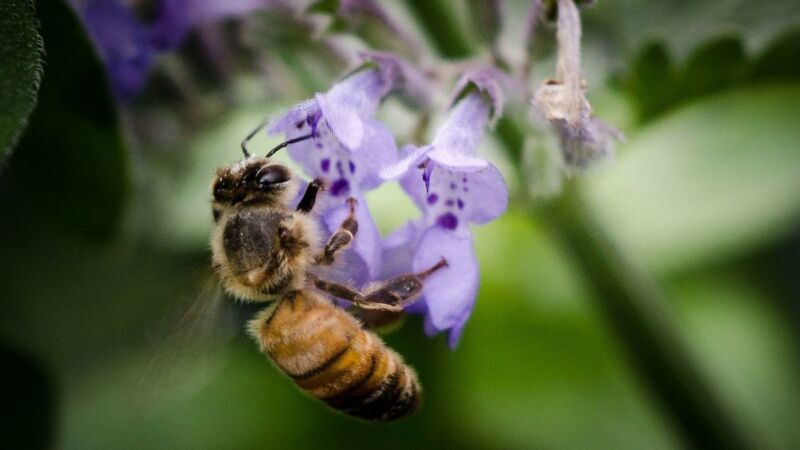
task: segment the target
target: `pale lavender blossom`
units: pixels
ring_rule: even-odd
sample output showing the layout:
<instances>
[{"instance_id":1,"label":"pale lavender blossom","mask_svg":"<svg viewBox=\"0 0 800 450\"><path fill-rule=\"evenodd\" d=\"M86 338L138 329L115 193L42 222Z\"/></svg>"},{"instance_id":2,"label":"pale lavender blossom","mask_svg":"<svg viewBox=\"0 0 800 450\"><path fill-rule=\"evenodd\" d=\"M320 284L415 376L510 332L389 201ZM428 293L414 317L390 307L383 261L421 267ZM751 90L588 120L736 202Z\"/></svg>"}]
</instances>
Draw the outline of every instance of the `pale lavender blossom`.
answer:
<instances>
[{"instance_id":1,"label":"pale lavender blossom","mask_svg":"<svg viewBox=\"0 0 800 450\"><path fill-rule=\"evenodd\" d=\"M399 60L382 54L380 58L371 59L361 68L336 84L325 94L316 94L314 98L296 106L273 123L268 131L272 134L281 133L288 139L309 137L288 146L290 156L301 165L308 176L324 180L327 187L319 199L323 222L330 233L337 229L349 212L345 200L351 196L358 200L357 216L359 228L353 247L358 258L348 260L349 279L360 284L375 279L379 273L381 261L380 235L363 197L364 192L376 187L384 181L377 174L384 167L395 162L398 154L394 138L390 131L373 117L383 98L402 83L403 78Z\"/></svg>"},{"instance_id":2,"label":"pale lavender blossom","mask_svg":"<svg viewBox=\"0 0 800 450\"><path fill-rule=\"evenodd\" d=\"M456 101L446 121L439 129L430 145L417 148L410 145L403 149L403 158L395 164L383 170L380 174L387 179L399 179L403 187L423 212L423 216L397 230L384 240L383 253L385 265L382 277L410 271L418 272L427 269L443 258L448 261L448 268L436 273L426 280L422 299L408 308L408 312L425 314L425 332L430 335L443 331L449 331L448 343L452 349L456 346L475 303L479 281L479 272L469 223L484 224L496 218L505 211L508 201L508 191L501 174L491 163L475 155L477 148L486 128L502 109L502 91L492 71L479 71L463 78L457 90Z\"/></svg>"},{"instance_id":3,"label":"pale lavender blossom","mask_svg":"<svg viewBox=\"0 0 800 450\"><path fill-rule=\"evenodd\" d=\"M580 51L581 25L579 11L573 0L558 0L558 15L557 26L558 56L555 79L547 79L537 92L532 107L532 115L537 116L543 115L552 125L560 138L564 161L568 166L582 168L611 154L613 141L621 139L621 135L617 130L594 117L585 93L585 83L582 77L580 67Z\"/></svg>"}]
</instances>

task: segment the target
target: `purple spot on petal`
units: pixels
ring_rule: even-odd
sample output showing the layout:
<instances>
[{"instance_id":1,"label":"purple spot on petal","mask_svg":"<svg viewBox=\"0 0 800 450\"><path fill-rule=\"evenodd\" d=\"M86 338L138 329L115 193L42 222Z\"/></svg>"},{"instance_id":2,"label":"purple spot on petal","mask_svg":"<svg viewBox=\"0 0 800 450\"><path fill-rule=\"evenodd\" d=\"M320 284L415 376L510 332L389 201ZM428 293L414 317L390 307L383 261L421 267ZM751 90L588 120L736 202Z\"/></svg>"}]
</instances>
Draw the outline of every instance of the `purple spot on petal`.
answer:
<instances>
[{"instance_id":1,"label":"purple spot on petal","mask_svg":"<svg viewBox=\"0 0 800 450\"><path fill-rule=\"evenodd\" d=\"M466 187L464 187L463 190L463 192L469 192L469 189Z\"/></svg>"},{"instance_id":2,"label":"purple spot on petal","mask_svg":"<svg viewBox=\"0 0 800 450\"><path fill-rule=\"evenodd\" d=\"M448 199L445 203L446 206L452 206L454 205L454 201L452 199Z\"/></svg>"},{"instance_id":3,"label":"purple spot on petal","mask_svg":"<svg viewBox=\"0 0 800 450\"><path fill-rule=\"evenodd\" d=\"M315 127L318 123L321 116L321 111L317 111L313 113L308 115L307 115L306 119L307 123L313 127Z\"/></svg>"},{"instance_id":4,"label":"purple spot on petal","mask_svg":"<svg viewBox=\"0 0 800 450\"><path fill-rule=\"evenodd\" d=\"M305 123L305 122L301 120L302 121L297 122L296 124L296 128L298 129L302 129L304 127Z\"/></svg>"},{"instance_id":5,"label":"purple spot on petal","mask_svg":"<svg viewBox=\"0 0 800 450\"><path fill-rule=\"evenodd\" d=\"M426 190L427 193L429 190L431 176L433 169L434 164L429 161L428 161L425 167L422 177L425 184Z\"/></svg>"},{"instance_id":6,"label":"purple spot on petal","mask_svg":"<svg viewBox=\"0 0 800 450\"><path fill-rule=\"evenodd\" d=\"M323 147L322 143L317 141L316 143L316 147L321 149Z\"/></svg>"},{"instance_id":7,"label":"purple spot on petal","mask_svg":"<svg viewBox=\"0 0 800 450\"><path fill-rule=\"evenodd\" d=\"M450 183L450 188L453 190L457 189L456 188L456 184L454 183Z\"/></svg>"},{"instance_id":8,"label":"purple spot on petal","mask_svg":"<svg viewBox=\"0 0 800 450\"><path fill-rule=\"evenodd\" d=\"M330 159L326 159L328 158L321 160L320 166L321 170L326 173L329 171L330 165Z\"/></svg>"},{"instance_id":9,"label":"purple spot on petal","mask_svg":"<svg viewBox=\"0 0 800 450\"><path fill-rule=\"evenodd\" d=\"M350 173L354 173L355 171L355 164L351 161L348 162Z\"/></svg>"},{"instance_id":10,"label":"purple spot on petal","mask_svg":"<svg viewBox=\"0 0 800 450\"><path fill-rule=\"evenodd\" d=\"M467 181L467 177L465 176L463 177L462 178L462 182L466 183Z\"/></svg>"},{"instance_id":11,"label":"purple spot on petal","mask_svg":"<svg viewBox=\"0 0 800 450\"><path fill-rule=\"evenodd\" d=\"M436 220L437 225L450 230L454 230L458 224L458 218L453 214L448 212L438 217L437 222Z\"/></svg>"},{"instance_id":12,"label":"purple spot on petal","mask_svg":"<svg viewBox=\"0 0 800 450\"><path fill-rule=\"evenodd\" d=\"M431 205L435 204L438 200L438 195L434 193L431 193L427 198L427 202L430 206Z\"/></svg>"},{"instance_id":13,"label":"purple spot on petal","mask_svg":"<svg viewBox=\"0 0 800 450\"><path fill-rule=\"evenodd\" d=\"M460 198L458 199L457 200L457 205L459 209L463 209L464 207L464 203Z\"/></svg>"},{"instance_id":14,"label":"purple spot on petal","mask_svg":"<svg viewBox=\"0 0 800 450\"><path fill-rule=\"evenodd\" d=\"M350 189L349 182L347 179L341 178L332 183L330 190L332 196L338 196L348 194Z\"/></svg>"},{"instance_id":15,"label":"purple spot on petal","mask_svg":"<svg viewBox=\"0 0 800 450\"><path fill-rule=\"evenodd\" d=\"M306 119L307 123L311 126L311 133L314 135L318 134L317 133L317 129L319 121L322 115L321 111L316 111L315 113L308 115Z\"/></svg>"}]
</instances>

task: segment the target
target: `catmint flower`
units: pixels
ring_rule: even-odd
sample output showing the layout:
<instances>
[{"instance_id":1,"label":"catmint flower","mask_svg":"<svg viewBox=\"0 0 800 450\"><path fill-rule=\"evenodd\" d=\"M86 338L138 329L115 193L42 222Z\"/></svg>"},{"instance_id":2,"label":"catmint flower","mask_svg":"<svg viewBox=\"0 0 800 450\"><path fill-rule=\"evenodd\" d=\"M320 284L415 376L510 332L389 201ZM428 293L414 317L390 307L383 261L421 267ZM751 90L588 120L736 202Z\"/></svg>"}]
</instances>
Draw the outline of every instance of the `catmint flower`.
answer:
<instances>
[{"instance_id":1,"label":"catmint flower","mask_svg":"<svg viewBox=\"0 0 800 450\"><path fill-rule=\"evenodd\" d=\"M580 72L580 50L581 28L579 12L573 0L558 0L557 38L558 44L558 56L555 79L547 79L536 93L532 109L533 116L543 115L552 125L560 138L564 161L568 166L582 168L611 153L613 140L622 138L618 131L593 116L590 105L585 96L585 83Z\"/></svg>"},{"instance_id":2,"label":"catmint flower","mask_svg":"<svg viewBox=\"0 0 800 450\"><path fill-rule=\"evenodd\" d=\"M151 23L143 23L122 0L72 0L72 4L80 16L106 67L112 91L117 98L124 102L132 100L143 88L157 56L162 52L177 49L193 26L271 6L275 1L261 0L161 0Z\"/></svg>"},{"instance_id":3,"label":"catmint flower","mask_svg":"<svg viewBox=\"0 0 800 450\"><path fill-rule=\"evenodd\" d=\"M291 157L302 166L308 176L323 179L327 187L319 199L322 220L330 233L338 228L348 213L347 198L354 197L358 202L357 215L359 230L353 245L357 260L347 260L349 278L360 284L375 279L379 272L381 260L380 235L363 197L364 192L376 187L384 181L377 174L384 167L396 161L398 152L394 138L390 131L373 117L383 98L403 81L400 61L383 53L380 58L368 60L365 65L336 84L325 94L316 94L314 98L296 106L274 122L269 129L269 134L282 133L288 140L307 136L307 139L289 145L288 150Z\"/></svg>"},{"instance_id":4,"label":"catmint flower","mask_svg":"<svg viewBox=\"0 0 800 450\"><path fill-rule=\"evenodd\" d=\"M380 172L385 179L400 179L401 184L424 214L420 219L410 222L387 237L383 243L385 267L382 275L387 276L402 272L424 270L445 257L449 267L426 280L421 300L407 308L408 312L425 314L425 332L430 335L443 331L449 331L448 343L452 349L456 346L474 305L479 282L479 273L469 223L484 224L496 218L505 211L508 201L508 191L502 175L491 163L474 155L487 125L500 114L503 102L501 89L493 71L480 71L465 76L456 91L457 96L447 119L439 129L430 145L404 148L401 160Z\"/></svg>"}]
</instances>

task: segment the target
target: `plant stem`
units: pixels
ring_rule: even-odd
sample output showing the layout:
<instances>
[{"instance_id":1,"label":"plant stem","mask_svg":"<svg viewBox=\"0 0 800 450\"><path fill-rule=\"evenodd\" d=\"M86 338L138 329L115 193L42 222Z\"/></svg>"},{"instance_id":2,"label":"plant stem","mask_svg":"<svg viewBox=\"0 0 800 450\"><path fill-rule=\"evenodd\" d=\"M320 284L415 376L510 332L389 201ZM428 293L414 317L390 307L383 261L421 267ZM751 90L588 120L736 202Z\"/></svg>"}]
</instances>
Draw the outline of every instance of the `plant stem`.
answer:
<instances>
[{"instance_id":1,"label":"plant stem","mask_svg":"<svg viewBox=\"0 0 800 450\"><path fill-rule=\"evenodd\" d=\"M727 448L734 449L755 448L752 436L739 426L735 416L703 374L677 330L663 293L647 273L618 247L594 216L582 193L577 181L567 182L562 194L542 207L537 216L560 242L564 250L571 255L582 270L594 294L595 304L627 352L630 363L667 413L688 444L701 448Z\"/></svg>"}]
</instances>

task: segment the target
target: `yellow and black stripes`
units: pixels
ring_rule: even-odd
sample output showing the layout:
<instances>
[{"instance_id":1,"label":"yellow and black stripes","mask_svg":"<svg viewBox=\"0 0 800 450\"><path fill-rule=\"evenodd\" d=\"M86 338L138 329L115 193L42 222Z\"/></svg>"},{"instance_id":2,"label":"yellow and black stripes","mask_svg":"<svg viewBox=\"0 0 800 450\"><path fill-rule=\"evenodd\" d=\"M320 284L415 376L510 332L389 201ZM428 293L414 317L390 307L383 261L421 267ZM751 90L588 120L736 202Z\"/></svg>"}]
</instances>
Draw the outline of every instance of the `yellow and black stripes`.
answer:
<instances>
[{"instance_id":1,"label":"yellow and black stripes","mask_svg":"<svg viewBox=\"0 0 800 450\"><path fill-rule=\"evenodd\" d=\"M399 355L390 349L374 334L364 329L350 314L308 291L289 295L278 303L271 314L260 315L250 327L264 350L279 368L292 378L299 387L314 397L321 399L334 409L366 420L389 421L408 415L417 409L421 392L415 372L403 362Z\"/></svg>"}]
</instances>

